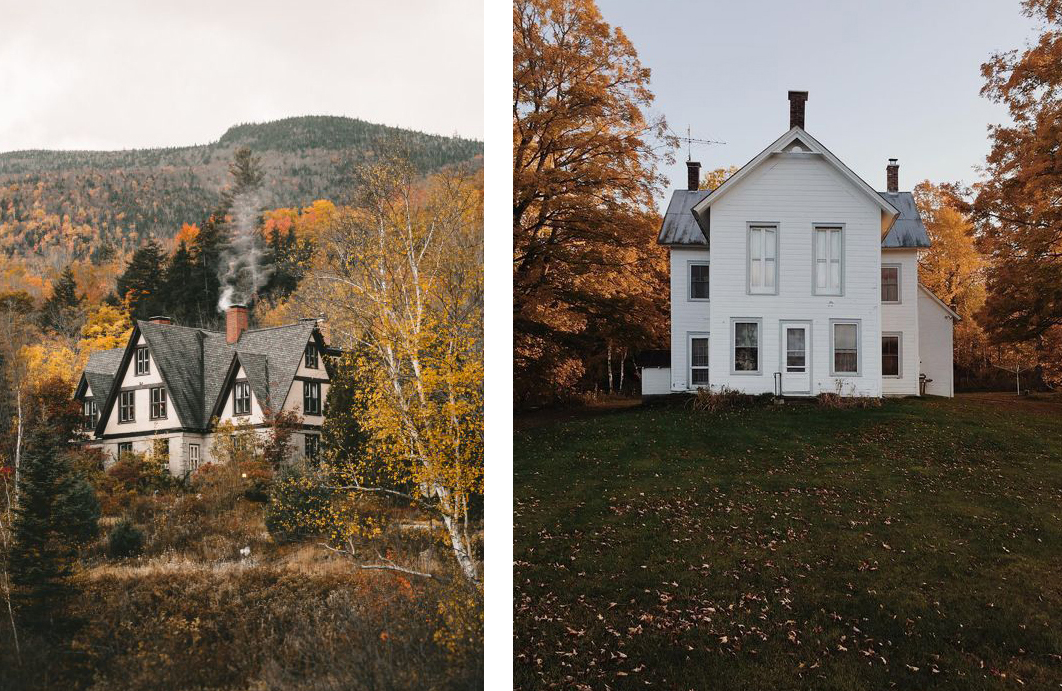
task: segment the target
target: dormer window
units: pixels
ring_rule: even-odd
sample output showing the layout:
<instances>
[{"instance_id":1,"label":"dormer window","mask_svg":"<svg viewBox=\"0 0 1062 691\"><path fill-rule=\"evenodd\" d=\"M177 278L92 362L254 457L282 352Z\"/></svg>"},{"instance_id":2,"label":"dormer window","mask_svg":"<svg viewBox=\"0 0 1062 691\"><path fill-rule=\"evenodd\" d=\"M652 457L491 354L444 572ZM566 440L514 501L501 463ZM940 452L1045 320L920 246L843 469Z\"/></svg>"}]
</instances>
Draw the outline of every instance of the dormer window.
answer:
<instances>
[{"instance_id":1,"label":"dormer window","mask_svg":"<svg viewBox=\"0 0 1062 691\"><path fill-rule=\"evenodd\" d=\"M305 367L309 369L318 369L318 354L314 345L311 343L305 347Z\"/></svg>"},{"instance_id":2,"label":"dormer window","mask_svg":"<svg viewBox=\"0 0 1062 691\"><path fill-rule=\"evenodd\" d=\"M136 349L136 366L135 371L136 375L147 375L150 371L150 355L147 347L141 346Z\"/></svg>"},{"instance_id":3,"label":"dormer window","mask_svg":"<svg viewBox=\"0 0 1062 691\"><path fill-rule=\"evenodd\" d=\"M245 415L250 413L251 409L251 394L249 384L247 381L235 382L234 391L234 415Z\"/></svg>"}]
</instances>

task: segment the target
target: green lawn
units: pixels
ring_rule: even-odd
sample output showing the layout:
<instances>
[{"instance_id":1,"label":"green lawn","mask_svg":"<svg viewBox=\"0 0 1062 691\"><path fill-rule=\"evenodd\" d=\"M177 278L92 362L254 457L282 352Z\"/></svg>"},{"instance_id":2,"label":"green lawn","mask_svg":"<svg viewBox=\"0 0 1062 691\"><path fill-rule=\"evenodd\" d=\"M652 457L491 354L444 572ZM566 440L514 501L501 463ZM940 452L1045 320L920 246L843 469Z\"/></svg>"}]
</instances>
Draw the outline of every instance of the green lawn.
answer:
<instances>
[{"instance_id":1,"label":"green lawn","mask_svg":"<svg viewBox=\"0 0 1062 691\"><path fill-rule=\"evenodd\" d=\"M888 402L875 410L829 410L806 404L708 415L679 406L645 407L529 427L515 437L515 681L517 688L638 689L1062 689L1062 401L1028 401L998 395Z\"/></svg>"}]
</instances>

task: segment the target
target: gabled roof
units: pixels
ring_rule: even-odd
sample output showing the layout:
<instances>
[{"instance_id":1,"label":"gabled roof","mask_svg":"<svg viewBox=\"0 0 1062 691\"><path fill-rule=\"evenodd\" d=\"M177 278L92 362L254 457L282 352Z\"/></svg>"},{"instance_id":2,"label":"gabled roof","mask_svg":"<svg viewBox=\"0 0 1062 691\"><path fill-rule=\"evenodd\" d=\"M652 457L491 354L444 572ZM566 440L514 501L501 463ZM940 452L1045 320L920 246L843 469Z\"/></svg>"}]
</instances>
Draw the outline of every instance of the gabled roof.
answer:
<instances>
[{"instance_id":1,"label":"gabled roof","mask_svg":"<svg viewBox=\"0 0 1062 691\"><path fill-rule=\"evenodd\" d=\"M929 297L952 317L957 322L962 321L962 318L950 307L939 298L929 289L919 281L918 287Z\"/></svg>"},{"instance_id":2,"label":"gabled roof","mask_svg":"<svg viewBox=\"0 0 1062 691\"><path fill-rule=\"evenodd\" d=\"M112 386L122 359L124 347L91 353L82 376L82 383L87 383L91 390L94 399L98 401L106 397ZM85 391L80 383L76 396L81 397Z\"/></svg>"},{"instance_id":3,"label":"gabled roof","mask_svg":"<svg viewBox=\"0 0 1062 691\"><path fill-rule=\"evenodd\" d=\"M120 388L115 382L128 365L141 335L146 341L153 360L166 386L175 411L183 426L205 430L238 367L242 364L250 384L262 406L282 405L304 354L306 345L312 337L323 353L327 350L314 321L308 320L285 326L244 331L237 344L228 344L224 333L176 325L137 320L126 348L107 351L110 355L97 358L97 368L112 367L109 381L98 379L107 398L100 410L100 423L96 430L97 437L102 434ZM101 396L93 382L88 380L95 396ZM91 376L87 367L84 377Z\"/></svg>"},{"instance_id":4,"label":"gabled roof","mask_svg":"<svg viewBox=\"0 0 1062 691\"><path fill-rule=\"evenodd\" d=\"M880 192L878 194L899 210L899 215L892 225L882 243L882 248L928 248L931 244L928 234L917 209L912 193L908 192Z\"/></svg>"}]
</instances>

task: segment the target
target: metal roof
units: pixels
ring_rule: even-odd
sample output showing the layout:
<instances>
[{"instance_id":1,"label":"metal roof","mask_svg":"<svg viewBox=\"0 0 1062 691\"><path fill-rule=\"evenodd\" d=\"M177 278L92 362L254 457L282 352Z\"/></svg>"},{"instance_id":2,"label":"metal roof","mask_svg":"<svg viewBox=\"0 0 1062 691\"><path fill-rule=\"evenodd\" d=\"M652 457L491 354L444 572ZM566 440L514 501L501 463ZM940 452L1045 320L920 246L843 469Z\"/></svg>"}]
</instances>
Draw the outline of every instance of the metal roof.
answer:
<instances>
[{"instance_id":1,"label":"metal roof","mask_svg":"<svg viewBox=\"0 0 1062 691\"><path fill-rule=\"evenodd\" d=\"M703 246L708 245L705 233L692 213L692 207L710 194L710 190L675 190L664 216L658 238L658 243L666 245L694 245Z\"/></svg>"},{"instance_id":2,"label":"metal roof","mask_svg":"<svg viewBox=\"0 0 1062 691\"><path fill-rule=\"evenodd\" d=\"M912 193L908 192L891 193L887 192L877 192L880 196L899 210L900 214L896 219L882 242L882 248L928 248L931 244L925 227L918 212Z\"/></svg>"}]
</instances>

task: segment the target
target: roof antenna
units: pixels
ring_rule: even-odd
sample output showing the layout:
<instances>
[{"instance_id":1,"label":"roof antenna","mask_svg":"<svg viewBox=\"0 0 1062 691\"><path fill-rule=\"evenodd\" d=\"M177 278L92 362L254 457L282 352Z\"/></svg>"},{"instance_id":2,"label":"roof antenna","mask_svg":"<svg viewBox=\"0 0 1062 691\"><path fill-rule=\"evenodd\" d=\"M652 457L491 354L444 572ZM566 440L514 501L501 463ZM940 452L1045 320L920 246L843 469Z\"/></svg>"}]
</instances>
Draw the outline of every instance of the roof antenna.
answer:
<instances>
[{"instance_id":1,"label":"roof antenna","mask_svg":"<svg viewBox=\"0 0 1062 691\"><path fill-rule=\"evenodd\" d=\"M676 138L687 143L688 155L687 160L692 162L692 144L696 143L700 145L723 145L727 142L711 140L694 138L691 135L691 128L688 124L687 129L687 137L679 137L675 134Z\"/></svg>"}]
</instances>

